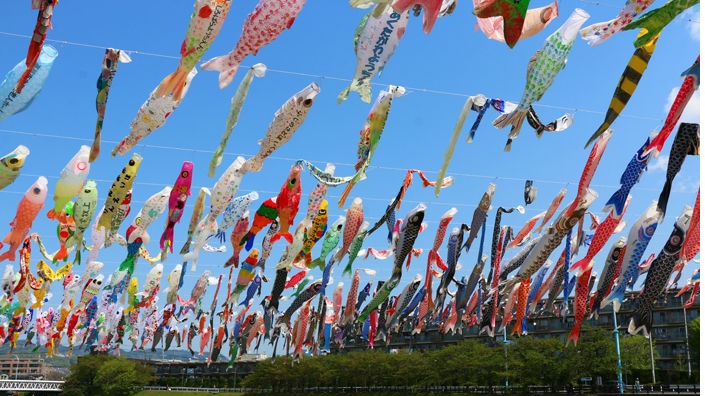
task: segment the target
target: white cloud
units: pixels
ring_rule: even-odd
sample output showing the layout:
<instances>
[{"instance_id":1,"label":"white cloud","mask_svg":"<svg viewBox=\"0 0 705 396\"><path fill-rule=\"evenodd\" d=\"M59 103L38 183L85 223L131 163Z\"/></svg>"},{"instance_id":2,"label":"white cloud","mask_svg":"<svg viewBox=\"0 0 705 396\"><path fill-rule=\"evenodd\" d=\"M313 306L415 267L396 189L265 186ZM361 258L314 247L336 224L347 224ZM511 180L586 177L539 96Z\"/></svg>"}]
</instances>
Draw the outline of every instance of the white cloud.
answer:
<instances>
[{"instance_id":1,"label":"white cloud","mask_svg":"<svg viewBox=\"0 0 705 396\"><path fill-rule=\"evenodd\" d=\"M659 155L656 159L654 163L648 166L649 170L656 171L654 170L666 171L667 169L669 157L668 155Z\"/></svg>"},{"instance_id":2,"label":"white cloud","mask_svg":"<svg viewBox=\"0 0 705 396\"><path fill-rule=\"evenodd\" d=\"M685 25L690 37L693 41L700 42L700 13L699 6L696 6L689 9L682 13L680 17L681 21L686 24Z\"/></svg>"},{"instance_id":3,"label":"white cloud","mask_svg":"<svg viewBox=\"0 0 705 396\"><path fill-rule=\"evenodd\" d=\"M700 121L700 90L697 90L692 96L689 101L684 110L678 122L699 123ZM667 115L679 91L680 87L674 87L669 94L664 107L665 114Z\"/></svg>"},{"instance_id":4,"label":"white cloud","mask_svg":"<svg viewBox=\"0 0 705 396\"><path fill-rule=\"evenodd\" d=\"M690 178L686 178L686 180L676 180L673 185L673 191L677 193L681 193L692 194L696 193L699 189L700 186L699 181L694 181Z\"/></svg>"}]
</instances>

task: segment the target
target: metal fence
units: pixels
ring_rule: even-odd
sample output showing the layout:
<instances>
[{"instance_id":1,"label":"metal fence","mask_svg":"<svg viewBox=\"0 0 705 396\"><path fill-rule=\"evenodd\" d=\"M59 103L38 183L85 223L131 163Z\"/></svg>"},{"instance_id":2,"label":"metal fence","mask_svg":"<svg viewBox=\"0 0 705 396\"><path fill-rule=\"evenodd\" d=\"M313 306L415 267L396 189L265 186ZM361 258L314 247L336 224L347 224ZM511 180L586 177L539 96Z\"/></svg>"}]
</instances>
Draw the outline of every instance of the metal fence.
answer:
<instances>
[{"instance_id":1,"label":"metal fence","mask_svg":"<svg viewBox=\"0 0 705 396\"><path fill-rule=\"evenodd\" d=\"M569 390L568 388L554 389L549 386L540 385L524 386L511 386L507 387L499 385L497 386L426 386L422 387L414 386L368 386L346 387L314 387L296 388L292 387L270 388L210 388L186 387L144 386L142 390L170 390L176 392L196 392L219 393L235 392L251 394L258 393L285 393L289 394L312 393L330 393L334 394L345 393L402 393L406 394L413 393L420 394L439 393L490 394L596 394L594 390L587 386L576 386ZM641 391L637 392L632 385L625 385L624 394L654 395L661 394L700 394L700 385L645 385L641 387ZM608 391L601 391L598 388L597 393L607 395L618 395L619 393Z\"/></svg>"}]
</instances>

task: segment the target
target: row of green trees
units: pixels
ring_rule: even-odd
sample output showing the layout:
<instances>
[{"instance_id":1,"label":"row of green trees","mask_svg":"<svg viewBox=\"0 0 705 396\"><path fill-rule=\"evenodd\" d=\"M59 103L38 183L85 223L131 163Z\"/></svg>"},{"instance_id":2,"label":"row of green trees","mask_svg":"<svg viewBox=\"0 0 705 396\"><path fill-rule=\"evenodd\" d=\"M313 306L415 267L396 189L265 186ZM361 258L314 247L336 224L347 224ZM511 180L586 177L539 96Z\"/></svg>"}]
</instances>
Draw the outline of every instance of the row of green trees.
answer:
<instances>
[{"instance_id":1,"label":"row of green trees","mask_svg":"<svg viewBox=\"0 0 705 396\"><path fill-rule=\"evenodd\" d=\"M138 392L138 386L146 385L154 380L152 368L128 359L101 354L87 355L79 358L77 363L71 366L70 373L66 378L62 390L62 395L75 396L129 396Z\"/></svg>"},{"instance_id":2,"label":"row of green trees","mask_svg":"<svg viewBox=\"0 0 705 396\"><path fill-rule=\"evenodd\" d=\"M320 386L419 386L498 386L508 381L511 386L536 385L546 385L558 388L572 383L576 385L581 377L602 377L604 381L617 378L615 343L611 332L595 327L586 326L583 330L577 347L566 347L559 338L540 339L529 336L516 339L507 344L500 343L488 344L476 339L469 339L457 344L433 351L388 353L382 350L333 354L325 356L305 358L301 363L293 364L289 358L278 358L275 362L266 361L258 364L254 372L247 377L242 385L247 387L285 389ZM624 337L620 337L623 371L627 376L650 369L649 341L642 336Z\"/></svg>"}]
</instances>

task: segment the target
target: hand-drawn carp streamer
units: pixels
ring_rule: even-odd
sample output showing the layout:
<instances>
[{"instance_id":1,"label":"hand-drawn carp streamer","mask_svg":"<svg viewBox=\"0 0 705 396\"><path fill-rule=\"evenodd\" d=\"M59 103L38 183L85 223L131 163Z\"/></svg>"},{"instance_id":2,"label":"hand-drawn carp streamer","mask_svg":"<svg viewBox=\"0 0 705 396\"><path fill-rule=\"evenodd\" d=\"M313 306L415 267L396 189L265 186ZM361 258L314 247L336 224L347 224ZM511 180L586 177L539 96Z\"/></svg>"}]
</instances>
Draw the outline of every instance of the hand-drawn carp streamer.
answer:
<instances>
[{"instance_id":1,"label":"hand-drawn carp streamer","mask_svg":"<svg viewBox=\"0 0 705 396\"><path fill-rule=\"evenodd\" d=\"M413 7L418 7L423 8L424 12L423 19L423 32L428 34L430 33L440 12L443 0L392 0L391 5L392 7L397 13L402 14ZM416 10L414 15L419 15ZM414 9L418 10L418 8Z\"/></svg>"},{"instance_id":2,"label":"hand-drawn carp streamer","mask_svg":"<svg viewBox=\"0 0 705 396\"><path fill-rule=\"evenodd\" d=\"M89 155L90 148L86 145L82 145L79 150L64 167L55 186L53 198L55 204L51 210L46 214L49 219L58 219L62 222L66 222L66 215L62 214L62 210L69 201L79 194L85 183L90 170Z\"/></svg>"},{"instance_id":3,"label":"hand-drawn carp streamer","mask_svg":"<svg viewBox=\"0 0 705 396\"><path fill-rule=\"evenodd\" d=\"M218 227L216 218L223 213L239 189L243 177L246 172L245 167L245 160L242 156L238 156L224 172L214 185L211 191L211 196L210 209L208 215L200 220L194 232L194 249L190 252L185 254L183 258L183 262L192 261L191 271L194 271L198 260L200 250L204 247L208 239L217 234Z\"/></svg>"},{"instance_id":4,"label":"hand-drawn carp streamer","mask_svg":"<svg viewBox=\"0 0 705 396\"><path fill-rule=\"evenodd\" d=\"M135 117L130 124L131 130L129 134L112 150L112 156L119 154L123 155L132 149L140 140L164 125L167 119L180 104L187 92L193 78L198 71L194 67L188 74L184 82L185 86L180 92L181 96L175 96L169 95L163 96L159 96L156 89L151 92L149 98L143 103Z\"/></svg>"},{"instance_id":5,"label":"hand-drawn carp streamer","mask_svg":"<svg viewBox=\"0 0 705 396\"><path fill-rule=\"evenodd\" d=\"M638 48L633 54L619 80L603 122L588 140L584 147L586 148L601 134L609 128L626 106L637 87L642 76L646 69L655 49L659 35L655 34L651 39ZM646 34L646 30L642 29L638 36L641 37Z\"/></svg>"},{"instance_id":6,"label":"hand-drawn carp streamer","mask_svg":"<svg viewBox=\"0 0 705 396\"><path fill-rule=\"evenodd\" d=\"M184 98L191 72L212 43L220 31L231 7L232 0L196 0L193 12L190 19L185 38L180 49L180 62L175 72L164 78L156 89L155 98L170 96L172 98Z\"/></svg>"},{"instance_id":7,"label":"hand-drawn carp streamer","mask_svg":"<svg viewBox=\"0 0 705 396\"><path fill-rule=\"evenodd\" d=\"M191 245L192 237L197 225L203 214L206 194L210 195L210 191L206 187L201 187L197 196L194 206L192 214L187 231L187 239L181 249L179 254L186 254L189 250Z\"/></svg>"},{"instance_id":8,"label":"hand-drawn carp streamer","mask_svg":"<svg viewBox=\"0 0 705 396\"><path fill-rule=\"evenodd\" d=\"M119 267L120 271L127 271L128 275L134 273L135 264L139 251L143 244L148 244L150 240L150 236L147 232L146 228L158 218L167 207L171 191L171 187L167 186L147 199L142 207L126 230L125 237L127 244L127 255ZM155 262L160 259L156 258Z\"/></svg>"},{"instance_id":9,"label":"hand-drawn carp streamer","mask_svg":"<svg viewBox=\"0 0 705 396\"><path fill-rule=\"evenodd\" d=\"M700 3L700 0L671 0L659 8L652 10L644 14L640 17L622 28L622 30L628 30L641 28L643 33L638 36L634 43L635 48L639 48L659 35L662 30L681 13L691 7Z\"/></svg>"},{"instance_id":10,"label":"hand-drawn carp streamer","mask_svg":"<svg viewBox=\"0 0 705 396\"><path fill-rule=\"evenodd\" d=\"M117 71L119 62L128 63L132 61L127 53L118 49L106 48L103 60L101 73L98 78L97 83L98 93L96 97L96 107L97 115L96 127L90 153L89 162L94 162L98 157L100 153L100 145L102 132L103 122L105 114L109 91L111 87L112 81Z\"/></svg>"},{"instance_id":11,"label":"hand-drawn carp streamer","mask_svg":"<svg viewBox=\"0 0 705 396\"><path fill-rule=\"evenodd\" d=\"M6 74L5 78L0 85L0 121L1 121L12 115L23 111L29 106L40 91L44 82L48 76L55 60L58 55L58 51L50 45L44 45L41 49L37 60L33 64L33 68L27 79L26 83L22 92L16 91L15 87L21 74L26 71L26 63L22 61Z\"/></svg>"},{"instance_id":12,"label":"hand-drawn carp streamer","mask_svg":"<svg viewBox=\"0 0 705 396\"><path fill-rule=\"evenodd\" d=\"M74 246L68 246L67 242L74 233L76 227L73 221L73 215L74 201L68 201L62 209L61 214L64 218L60 219L56 227L56 235L60 245L59 249L52 254L48 253L42 243L39 234L34 238L40 246L40 251L45 258L55 264L56 264L58 260L67 261L69 253L74 249Z\"/></svg>"},{"instance_id":13,"label":"hand-drawn carp streamer","mask_svg":"<svg viewBox=\"0 0 705 396\"><path fill-rule=\"evenodd\" d=\"M48 29L53 27L51 21L53 15L54 7L58 4L58 0L33 0L31 3L33 9L38 9L37 21L32 36L25 61L26 68L24 69L22 74L17 81L14 90L17 94L21 93L25 85L32 74L35 66L39 59L41 53L44 49L44 44Z\"/></svg>"},{"instance_id":14,"label":"hand-drawn carp streamer","mask_svg":"<svg viewBox=\"0 0 705 396\"><path fill-rule=\"evenodd\" d=\"M519 38L517 40L521 40L535 35L541 31L559 15L558 3L556 1L544 7L531 9L527 10ZM486 18L478 18L476 26L480 29L487 38L501 42L505 42L504 31L504 20L502 16L494 16ZM473 5L477 8L482 4L482 0L473 0Z\"/></svg>"},{"instance_id":15,"label":"hand-drawn carp streamer","mask_svg":"<svg viewBox=\"0 0 705 396\"><path fill-rule=\"evenodd\" d=\"M301 167L293 164L286 180L281 187L276 199L276 205L280 228L278 232L272 237L272 242L276 242L280 237L284 237L290 244L293 242L293 237L288 229L293 225L295 217L298 212L302 190L300 180Z\"/></svg>"},{"instance_id":16,"label":"hand-drawn carp streamer","mask_svg":"<svg viewBox=\"0 0 705 396\"><path fill-rule=\"evenodd\" d=\"M633 335L641 332L644 336L649 337L652 329L652 311L656 301L663 292L677 262L679 258L678 255L682 247L686 230L687 230L693 214L693 208L686 205L674 225L674 228L664 247L653 262L645 280L644 287L638 298L637 309L632 315L628 327L629 333Z\"/></svg>"},{"instance_id":17,"label":"hand-drawn carp streamer","mask_svg":"<svg viewBox=\"0 0 705 396\"><path fill-rule=\"evenodd\" d=\"M355 166L356 173L351 177L338 202L338 207L342 209L346 200L354 185L367 177L366 172L371 162L373 156L380 141L382 133L384 129L393 99L404 95L405 89L399 86L390 86L388 91L382 90L373 105L363 127L360 131L360 139L358 144L357 159Z\"/></svg>"},{"instance_id":18,"label":"hand-drawn carp streamer","mask_svg":"<svg viewBox=\"0 0 705 396\"><path fill-rule=\"evenodd\" d=\"M80 264L81 260L81 251L84 244L83 235L90 225L95 213L97 202L98 191L94 180L87 180L79 194L73 207L73 216L75 227L73 235L70 236L66 243L67 246L74 246L76 252L74 262Z\"/></svg>"},{"instance_id":19,"label":"hand-drawn carp streamer","mask_svg":"<svg viewBox=\"0 0 705 396\"><path fill-rule=\"evenodd\" d=\"M231 83L242 60L249 54L256 55L260 49L273 41L286 29L290 28L303 7L306 0L260 0L243 24L241 36L232 51L225 55L213 58L202 64L201 69L219 72L219 88L224 88Z\"/></svg>"},{"instance_id":20,"label":"hand-drawn carp streamer","mask_svg":"<svg viewBox=\"0 0 705 396\"><path fill-rule=\"evenodd\" d=\"M438 17L442 17L451 15L455 9L457 5L457 0L443 0L442 3L441 9L440 9Z\"/></svg>"},{"instance_id":21,"label":"hand-drawn carp streamer","mask_svg":"<svg viewBox=\"0 0 705 396\"><path fill-rule=\"evenodd\" d=\"M508 0L485 0L476 5L474 0L475 7L472 13L479 18L501 17L503 20L503 35L505 43L512 49L520 38L522 33L523 27L525 23L525 18L530 0L522 0L518 1Z\"/></svg>"},{"instance_id":22,"label":"hand-drawn carp streamer","mask_svg":"<svg viewBox=\"0 0 705 396\"><path fill-rule=\"evenodd\" d=\"M681 123L673 143L669 156L665 182L661 193L658 200L658 210L661 214L661 222L664 218L673 180L681 168L687 155L699 155L699 124Z\"/></svg>"},{"instance_id":23,"label":"hand-drawn carp streamer","mask_svg":"<svg viewBox=\"0 0 705 396\"><path fill-rule=\"evenodd\" d=\"M247 160L244 166L244 171L255 172L260 171L265 159L277 149L290 140L298 129L304 122L309 111L313 104L316 97L320 92L320 88L317 83L313 82L287 100L280 109L275 112L274 118L270 124L263 140L258 141L261 147L258 153L254 156Z\"/></svg>"},{"instance_id":24,"label":"hand-drawn carp streamer","mask_svg":"<svg viewBox=\"0 0 705 396\"><path fill-rule=\"evenodd\" d=\"M372 11L364 16L357 28L353 37L353 46L357 61L352 83L338 95L337 102L340 103L347 99L351 90L359 93L362 102L371 103L371 80L375 75L380 74L391 57L404 34L409 17L409 12L398 13L386 4L381 15L374 16Z\"/></svg>"},{"instance_id":25,"label":"hand-drawn carp streamer","mask_svg":"<svg viewBox=\"0 0 705 396\"><path fill-rule=\"evenodd\" d=\"M30 154L30 150L25 145L18 145L13 151L1 157L0 158L0 191L15 181L24 165L26 158Z\"/></svg>"},{"instance_id":26,"label":"hand-drawn carp streamer","mask_svg":"<svg viewBox=\"0 0 705 396\"><path fill-rule=\"evenodd\" d=\"M266 65L259 63L251 67L241 82L231 100L231 106L227 117L225 130L221 136L221 140L213 155L209 164L208 176L213 178L216 169L222 161L223 154L228 141L233 130L238 121L241 110L254 77L264 77L266 70Z\"/></svg>"},{"instance_id":27,"label":"hand-drawn carp streamer","mask_svg":"<svg viewBox=\"0 0 705 396\"><path fill-rule=\"evenodd\" d=\"M617 17L609 21L597 23L591 25L580 30L580 35L583 39L587 40L588 44L592 47L602 43L623 29L627 25L631 23L639 15L653 3L653 0L627 0Z\"/></svg>"},{"instance_id":28,"label":"hand-drawn carp streamer","mask_svg":"<svg viewBox=\"0 0 705 396\"><path fill-rule=\"evenodd\" d=\"M646 149L646 152L653 150L661 151L667 139L679 120L681 115L693 94L699 87L700 59L699 55L693 65L681 74L681 78L685 78L672 105L662 128Z\"/></svg>"},{"instance_id":29,"label":"hand-drawn carp streamer","mask_svg":"<svg viewBox=\"0 0 705 396\"><path fill-rule=\"evenodd\" d=\"M139 154L134 153L131 158L112 184L108 192L102 213L96 221L96 230L100 231L103 226L105 234L109 231L113 222L114 218L117 214L119 206L127 196L132 187L138 170L141 164L142 158Z\"/></svg>"},{"instance_id":30,"label":"hand-drawn carp streamer","mask_svg":"<svg viewBox=\"0 0 705 396\"><path fill-rule=\"evenodd\" d=\"M165 260L166 249L173 253L174 233L174 227L180 220L183 214L188 197L191 195L191 188L194 164L189 161L184 161L180 172L171 190L168 203L168 210L165 228L160 238L160 248L162 252L162 260Z\"/></svg>"},{"instance_id":31,"label":"hand-drawn carp streamer","mask_svg":"<svg viewBox=\"0 0 705 396\"><path fill-rule=\"evenodd\" d=\"M43 206L46 198L48 181L44 176L40 176L27 190L18 204L15 216L11 223L11 230L0 243L0 250L6 244L10 245L7 252L0 254L0 262L8 259L11 261L15 261L15 253L29 233L32 223Z\"/></svg>"},{"instance_id":32,"label":"hand-drawn carp streamer","mask_svg":"<svg viewBox=\"0 0 705 396\"><path fill-rule=\"evenodd\" d=\"M512 128L505 146L505 151L510 151L512 140L518 136L530 105L541 98L554 81L559 71L565 67L569 53L572 48L579 28L590 17L585 11L579 8L574 10L568 19L559 29L546 39L542 47L530 58L527 73L527 79L523 95L517 108L509 113L502 115L492 122L494 126L501 129L511 124Z\"/></svg>"}]
</instances>

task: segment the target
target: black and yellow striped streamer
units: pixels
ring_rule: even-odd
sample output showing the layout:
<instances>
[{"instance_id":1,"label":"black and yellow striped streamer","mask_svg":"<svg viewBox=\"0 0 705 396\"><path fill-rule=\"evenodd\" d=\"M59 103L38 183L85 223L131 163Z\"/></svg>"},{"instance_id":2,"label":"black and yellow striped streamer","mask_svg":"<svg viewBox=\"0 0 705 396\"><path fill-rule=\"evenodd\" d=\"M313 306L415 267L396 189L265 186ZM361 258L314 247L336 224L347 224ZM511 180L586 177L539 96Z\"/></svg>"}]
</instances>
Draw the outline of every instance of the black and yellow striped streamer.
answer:
<instances>
[{"instance_id":1,"label":"black and yellow striped streamer","mask_svg":"<svg viewBox=\"0 0 705 396\"><path fill-rule=\"evenodd\" d=\"M609 128L619 115L624 108L636 89L639 82L648 65L648 63L654 51L659 35L657 34L644 45L635 51L620 79L603 122L586 143L585 148L591 145L593 141ZM647 29L642 29L639 34L639 37L648 33Z\"/></svg>"}]
</instances>

